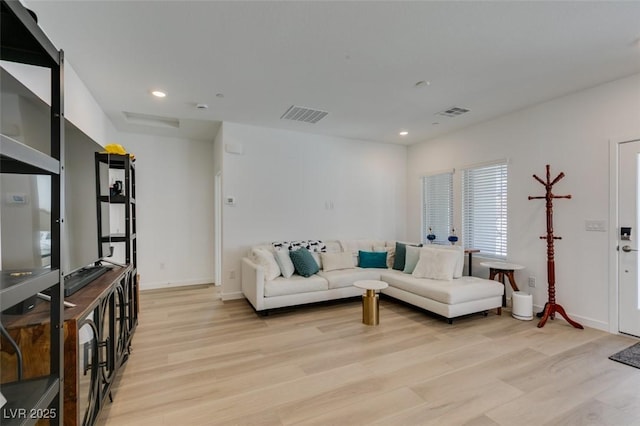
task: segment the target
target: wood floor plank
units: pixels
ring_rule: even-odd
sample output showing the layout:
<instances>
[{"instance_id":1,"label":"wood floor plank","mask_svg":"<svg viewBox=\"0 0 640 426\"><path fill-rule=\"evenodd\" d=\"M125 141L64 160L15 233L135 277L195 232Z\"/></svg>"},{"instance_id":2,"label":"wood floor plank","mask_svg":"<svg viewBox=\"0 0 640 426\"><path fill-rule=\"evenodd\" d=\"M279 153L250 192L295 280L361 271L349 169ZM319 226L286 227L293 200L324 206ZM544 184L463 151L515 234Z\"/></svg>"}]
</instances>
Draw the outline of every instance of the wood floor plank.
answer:
<instances>
[{"instance_id":1,"label":"wood floor plank","mask_svg":"<svg viewBox=\"0 0 640 426\"><path fill-rule=\"evenodd\" d=\"M323 414L295 424L300 425L366 425L375 422L378 418L383 417L390 413L418 405L424 402L422 399L408 388L401 388L388 392L380 393L365 400L360 400L348 406L332 410L324 410Z\"/></svg>"},{"instance_id":2,"label":"wood floor plank","mask_svg":"<svg viewBox=\"0 0 640 426\"><path fill-rule=\"evenodd\" d=\"M214 286L196 286L141 292L141 312L130 358L113 387L114 402L103 409L98 424L102 426L155 425L253 425L276 426L299 424L334 425L454 425L483 426L572 425L637 425L640 418L640 370L608 360L608 356L638 340L591 329L577 330L560 320L550 321L540 330L533 321L517 321L505 310L502 315L474 315L456 319L452 325L438 317L387 298L381 299L379 327L362 325L360 300L283 309L262 318L243 300L222 302Z\"/></svg>"}]
</instances>

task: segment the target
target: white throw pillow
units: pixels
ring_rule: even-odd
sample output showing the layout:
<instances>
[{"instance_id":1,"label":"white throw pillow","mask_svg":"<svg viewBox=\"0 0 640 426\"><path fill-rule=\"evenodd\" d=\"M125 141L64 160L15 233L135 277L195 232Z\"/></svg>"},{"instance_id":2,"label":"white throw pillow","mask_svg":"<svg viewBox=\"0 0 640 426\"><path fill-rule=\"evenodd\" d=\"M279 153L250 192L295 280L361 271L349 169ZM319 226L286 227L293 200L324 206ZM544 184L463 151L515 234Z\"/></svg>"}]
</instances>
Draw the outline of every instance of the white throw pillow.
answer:
<instances>
[{"instance_id":1,"label":"white throw pillow","mask_svg":"<svg viewBox=\"0 0 640 426\"><path fill-rule=\"evenodd\" d=\"M426 248L420 251L420 258L412 274L415 278L427 278L436 280L453 281L454 273L456 268L458 252L450 250L437 250Z\"/></svg>"},{"instance_id":2,"label":"white throw pillow","mask_svg":"<svg viewBox=\"0 0 640 426\"><path fill-rule=\"evenodd\" d=\"M284 278L290 278L295 271L295 269L288 250L283 249L281 250L276 250L274 256L277 263Z\"/></svg>"},{"instance_id":3,"label":"white throw pillow","mask_svg":"<svg viewBox=\"0 0 640 426\"><path fill-rule=\"evenodd\" d=\"M423 247L423 249L440 250L445 250L454 252L457 254L457 258L456 265L453 278L459 278L463 276L464 265L465 259L464 253L464 249L462 246L444 245L427 245Z\"/></svg>"},{"instance_id":4,"label":"white throw pillow","mask_svg":"<svg viewBox=\"0 0 640 426\"><path fill-rule=\"evenodd\" d=\"M345 269L349 269L354 268L354 266L351 252L339 252L335 253L320 253L322 261L323 266L323 270L326 272L333 270Z\"/></svg>"},{"instance_id":5,"label":"white throw pillow","mask_svg":"<svg viewBox=\"0 0 640 426\"><path fill-rule=\"evenodd\" d=\"M402 273L412 274L419 260L420 254L420 247L413 246L407 245L406 248L405 261L405 265Z\"/></svg>"},{"instance_id":6,"label":"white throw pillow","mask_svg":"<svg viewBox=\"0 0 640 426\"><path fill-rule=\"evenodd\" d=\"M253 257L255 262L263 267L266 281L271 281L281 275L281 272L279 267L272 252L266 249L254 248L252 251Z\"/></svg>"}]
</instances>

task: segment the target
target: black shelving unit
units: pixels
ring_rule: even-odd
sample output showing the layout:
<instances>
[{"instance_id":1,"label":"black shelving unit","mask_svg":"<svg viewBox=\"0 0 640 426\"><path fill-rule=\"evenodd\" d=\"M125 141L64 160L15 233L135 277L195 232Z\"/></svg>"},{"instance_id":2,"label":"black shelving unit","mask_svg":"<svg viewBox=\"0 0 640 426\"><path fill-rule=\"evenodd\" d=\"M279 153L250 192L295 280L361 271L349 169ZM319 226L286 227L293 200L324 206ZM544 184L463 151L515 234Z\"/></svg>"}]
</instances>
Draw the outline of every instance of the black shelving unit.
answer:
<instances>
[{"instance_id":1,"label":"black shelving unit","mask_svg":"<svg viewBox=\"0 0 640 426\"><path fill-rule=\"evenodd\" d=\"M0 136L0 168L3 173L41 175L50 175L51 205L51 267L17 271L2 271L0 283L0 312L32 297L48 288L52 297L50 309L51 335L49 376L1 384L0 389L7 400L1 411L3 425L32 425L45 416L52 424L63 424L63 396L62 386L64 373L63 308L63 278L60 268L64 210L64 121L63 112L64 108L63 83L64 54L54 46L37 24L30 12L17 1L0 0L1 13L0 32L0 59L42 67L49 69L51 82L50 131L50 156L5 135Z\"/></svg>"},{"instance_id":2,"label":"black shelving unit","mask_svg":"<svg viewBox=\"0 0 640 426\"><path fill-rule=\"evenodd\" d=\"M97 208L98 216L97 221L99 228L102 222L101 211L101 205L105 203L123 206L124 226L124 232L112 233L101 237L102 243L107 243L115 245L124 244L124 263L130 267L130 277L120 291L122 293L120 299L125 306L118 305L118 309L124 317L125 329L123 333L125 347L129 348L133 334L138 323L139 301L138 297L139 293L137 275L137 241L136 206L136 174L134 160L128 155L105 153L96 153L96 175L99 176L99 163L107 164L110 171L120 171L118 176L124 179L119 193L115 193L111 187L108 195L103 192L101 183L98 179L96 183L97 195Z\"/></svg>"}]
</instances>

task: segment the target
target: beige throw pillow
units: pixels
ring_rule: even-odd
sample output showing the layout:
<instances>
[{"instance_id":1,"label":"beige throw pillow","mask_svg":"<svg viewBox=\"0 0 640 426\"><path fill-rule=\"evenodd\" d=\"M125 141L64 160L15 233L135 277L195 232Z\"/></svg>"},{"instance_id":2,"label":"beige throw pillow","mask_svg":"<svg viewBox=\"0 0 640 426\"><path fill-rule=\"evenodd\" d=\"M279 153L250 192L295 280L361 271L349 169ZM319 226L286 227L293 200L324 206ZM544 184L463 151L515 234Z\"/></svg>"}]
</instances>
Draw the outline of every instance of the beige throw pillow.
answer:
<instances>
[{"instance_id":1,"label":"beige throw pillow","mask_svg":"<svg viewBox=\"0 0 640 426\"><path fill-rule=\"evenodd\" d=\"M343 269L349 269L354 268L353 260L351 252L339 252L335 253L320 253L322 263L323 267L323 271L327 272L329 271Z\"/></svg>"},{"instance_id":2,"label":"beige throw pillow","mask_svg":"<svg viewBox=\"0 0 640 426\"><path fill-rule=\"evenodd\" d=\"M254 262L262 266L264 270L264 277L266 281L271 281L281 275L281 271L278 265L272 252L266 249L254 248L252 251L252 255Z\"/></svg>"}]
</instances>

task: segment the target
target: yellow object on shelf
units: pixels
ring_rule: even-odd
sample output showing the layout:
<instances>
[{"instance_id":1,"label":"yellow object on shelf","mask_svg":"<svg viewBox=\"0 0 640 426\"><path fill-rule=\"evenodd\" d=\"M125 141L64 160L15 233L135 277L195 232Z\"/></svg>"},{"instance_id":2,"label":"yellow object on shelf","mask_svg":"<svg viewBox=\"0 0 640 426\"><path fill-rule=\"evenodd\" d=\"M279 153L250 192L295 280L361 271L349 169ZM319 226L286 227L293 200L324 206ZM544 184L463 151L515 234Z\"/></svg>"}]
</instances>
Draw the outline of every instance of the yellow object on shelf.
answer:
<instances>
[{"instance_id":1,"label":"yellow object on shelf","mask_svg":"<svg viewBox=\"0 0 640 426\"><path fill-rule=\"evenodd\" d=\"M123 146L119 144L111 143L112 144L107 144L105 147L105 152L111 154L126 155L128 154L132 160L135 160L135 155L129 153L129 155Z\"/></svg>"}]
</instances>

